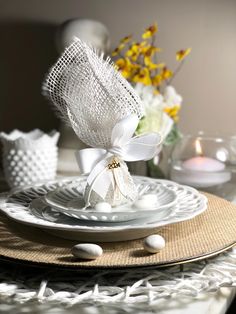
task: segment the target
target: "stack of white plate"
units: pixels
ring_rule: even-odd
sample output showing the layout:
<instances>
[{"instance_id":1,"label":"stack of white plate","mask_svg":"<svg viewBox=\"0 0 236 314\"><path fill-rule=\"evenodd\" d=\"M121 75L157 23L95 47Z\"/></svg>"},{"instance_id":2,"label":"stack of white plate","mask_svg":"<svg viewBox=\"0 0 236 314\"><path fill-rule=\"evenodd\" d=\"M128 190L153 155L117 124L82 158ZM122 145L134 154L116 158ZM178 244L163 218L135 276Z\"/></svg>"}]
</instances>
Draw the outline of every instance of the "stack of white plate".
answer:
<instances>
[{"instance_id":1,"label":"stack of white plate","mask_svg":"<svg viewBox=\"0 0 236 314\"><path fill-rule=\"evenodd\" d=\"M76 178L68 178L39 185L29 187L23 190L18 191L9 195L2 204L0 210L7 214L10 218L22 223L34 226L42 229L60 237L82 241L108 242L128 240L141 238L150 234L156 232L157 228L170 224L190 219L203 212L207 207L207 199L195 189L175 183L170 181L153 179L145 177L134 177L140 196L147 194L152 194L156 195L156 201L151 208L136 208L132 202L115 208L110 212L98 212L91 208L84 209L83 194L86 181L86 177L81 176Z\"/></svg>"}]
</instances>

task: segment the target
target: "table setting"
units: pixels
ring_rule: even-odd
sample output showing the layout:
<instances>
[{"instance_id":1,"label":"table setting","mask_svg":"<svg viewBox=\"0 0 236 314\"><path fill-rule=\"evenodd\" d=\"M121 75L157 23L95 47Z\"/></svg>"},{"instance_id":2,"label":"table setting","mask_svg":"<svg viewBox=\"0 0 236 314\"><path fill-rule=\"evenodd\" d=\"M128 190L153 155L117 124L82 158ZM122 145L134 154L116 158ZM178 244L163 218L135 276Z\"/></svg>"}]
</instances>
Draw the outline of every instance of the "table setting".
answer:
<instances>
[{"instance_id":1,"label":"table setting","mask_svg":"<svg viewBox=\"0 0 236 314\"><path fill-rule=\"evenodd\" d=\"M56 176L59 132L45 133L37 129L27 133L15 130L8 134L1 132L0 137L3 147L3 168L10 190L0 194L0 258L3 268L0 274L0 300L9 300L5 305L6 310L16 307L27 310L29 303L46 311L51 304L68 309L80 309L89 314L93 303L97 306L97 313L124 311L128 313L135 311L153 313L173 299L198 298L204 293L217 293L223 288L234 288L236 284L236 205L231 202L233 193L234 137L226 143L217 137L209 139L206 135L182 136L178 130L177 119L182 99L170 84L190 52L190 48L177 52L175 60L180 61L175 74L163 64L150 60L159 50L154 45L152 39L157 30L157 23L144 30L142 43L131 43L123 57L124 50L131 40L130 36L123 38L111 56L119 58L114 61L78 38L69 45L49 71L43 83L42 91L61 119L71 127L86 147L76 151L75 156L80 172L79 176ZM160 175L159 163L163 157L164 146L175 145L169 163L169 178L149 176L151 172ZM144 163L150 169L147 176L131 175L132 164ZM137 59L143 53L144 67L140 67ZM156 112L162 112L158 122L153 122L157 117ZM162 97L161 83L166 84Z\"/></svg>"}]
</instances>

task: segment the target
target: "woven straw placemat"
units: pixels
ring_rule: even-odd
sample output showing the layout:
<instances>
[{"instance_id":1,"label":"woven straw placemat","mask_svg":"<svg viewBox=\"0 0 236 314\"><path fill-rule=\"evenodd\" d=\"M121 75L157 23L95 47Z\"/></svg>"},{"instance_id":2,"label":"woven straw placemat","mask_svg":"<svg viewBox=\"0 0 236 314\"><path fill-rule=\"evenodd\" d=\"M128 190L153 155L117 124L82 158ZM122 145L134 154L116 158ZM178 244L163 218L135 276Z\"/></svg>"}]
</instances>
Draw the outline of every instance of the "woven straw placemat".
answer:
<instances>
[{"instance_id":1,"label":"woven straw placemat","mask_svg":"<svg viewBox=\"0 0 236 314\"><path fill-rule=\"evenodd\" d=\"M0 216L0 256L14 261L29 262L47 266L53 265L55 266L75 268L84 267L126 267L149 266L153 265L164 266L182 263L205 258L219 253L235 245L236 245L236 206L225 200L209 194L205 194L208 199L208 207L206 211L193 219L167 226L156 231L166 239L166 246L163 250L156 254L150 254L144 251L142 245L142 240L136 240L123 242L109 243L99 243L105 252L98 260L86 261L76 259L71 255L70 250L75 242L55 237L40 229L19 224L11 221L3 215Z\"/></svg>"}]
</instances>

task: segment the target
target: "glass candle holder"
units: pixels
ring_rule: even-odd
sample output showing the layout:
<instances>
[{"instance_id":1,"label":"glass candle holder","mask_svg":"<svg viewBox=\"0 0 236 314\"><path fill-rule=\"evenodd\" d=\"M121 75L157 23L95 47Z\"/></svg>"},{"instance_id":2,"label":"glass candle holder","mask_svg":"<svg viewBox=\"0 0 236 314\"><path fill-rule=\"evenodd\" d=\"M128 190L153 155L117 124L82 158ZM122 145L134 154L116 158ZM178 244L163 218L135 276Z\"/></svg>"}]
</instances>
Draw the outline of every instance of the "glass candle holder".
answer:
<instances>
[{"instance_id":1,"label":"glass candle holder","mask_svg":"<svg viewBox=\"0 0 236 314\"><path fill-rule=\"evenodd\" d=\"M188 135L183 137L176 145L172 153L171 159L170 176L171 180L175 181L182 184L188 185L207 192L212 193L230 200L235 199L236 185L236 136L223 137L213 136L208 136L203 133L199 133L198 135Z\"/></svg>"}]
</instances>

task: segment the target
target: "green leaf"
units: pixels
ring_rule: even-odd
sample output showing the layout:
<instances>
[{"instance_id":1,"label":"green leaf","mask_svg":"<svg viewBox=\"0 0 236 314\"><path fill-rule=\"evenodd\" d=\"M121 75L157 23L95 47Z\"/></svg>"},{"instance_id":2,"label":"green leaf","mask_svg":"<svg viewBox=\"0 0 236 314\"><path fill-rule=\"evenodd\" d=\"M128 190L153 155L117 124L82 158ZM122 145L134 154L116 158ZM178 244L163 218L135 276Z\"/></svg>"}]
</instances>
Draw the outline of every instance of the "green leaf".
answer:
<instances>
[{"instance_id":1,"label":"green leaf","mask_svg":"<svg viewBox=\"0 0 236 314\"><path fill-rule=\"evenodd\" d=\"M164 144L165 145L167 146L175 144L179 138L180 139L182 137L182 133L179 130L176 123L175 123L172 128L170 132L166 138Z\"/></svg>"},{"instance_id":2,"label":"green leaf","mask_svg":"<svg viewBox=\"0 0 236 314\"><path fill-rule=\"evenodd\" d=\"M153 160L149 160L148 162L147 160L148 170L148 176L155 178L164 179L165 179L165 177L164 173L159 166L153 163Z\"/></svg>"}]
</instances>

